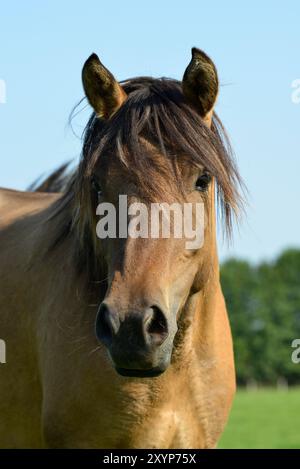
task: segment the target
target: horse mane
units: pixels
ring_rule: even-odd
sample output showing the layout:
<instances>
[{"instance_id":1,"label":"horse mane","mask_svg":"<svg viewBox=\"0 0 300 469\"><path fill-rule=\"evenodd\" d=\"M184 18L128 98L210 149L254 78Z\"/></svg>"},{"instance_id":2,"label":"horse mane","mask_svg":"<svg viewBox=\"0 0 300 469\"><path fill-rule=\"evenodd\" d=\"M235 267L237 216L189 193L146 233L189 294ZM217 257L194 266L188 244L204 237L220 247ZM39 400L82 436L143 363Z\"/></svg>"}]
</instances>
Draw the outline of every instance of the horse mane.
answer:
<instances>
[{"instance_id":1,"label":"horse mane","mask_svg":"<svg viewBox=\"0 0 300 469\"><path fill-rule=\"evenodd\" d=\"M71 162L64 163L47 176L43 178L42 175L33 182L26 190L32 192L36 192L57 193L62 192L66 189L67 185L70 175L67 171Z\"/></svg>"},{"instance_id":2,"label":"horse mane","mask_svg":"<svg viewBox=\"0 0 300 469\"><path fill-rule=\"evenodd\" d=\"M66 167L62 166L35 190L44 190L61 189L68 182L61 198L52 204L49 219L61 219L57 225L57 236L53 245L57 245L75 231L79 241L77 256L81 267L86 266L86 255L96 256L92 247L94 243L91 221L94 217L95 197L91 189L91 180L98 165L110 155L119 160L128 174L137 178L145 193L162 192L166 189L159 186L151 176L158 170L163 171L145 150L141 140L145 138L158 148L171 165L176 183L181 191L178 169L178 160L183 155L194 166L208 171L216 179L217 201L220 215L224 222L226 233L231 236L233 219L238 213L243 204L241 193L243 186L226 132L218 116L214 112L211 129L206 126L196 110L186 100L182 92L181 81L165 78L138 77L121 82L122 87L128 96L127 100L108 122L92 114L83 133L83 148L79 165L73 174L65 176Z\"/></svg>"}]
</instances>

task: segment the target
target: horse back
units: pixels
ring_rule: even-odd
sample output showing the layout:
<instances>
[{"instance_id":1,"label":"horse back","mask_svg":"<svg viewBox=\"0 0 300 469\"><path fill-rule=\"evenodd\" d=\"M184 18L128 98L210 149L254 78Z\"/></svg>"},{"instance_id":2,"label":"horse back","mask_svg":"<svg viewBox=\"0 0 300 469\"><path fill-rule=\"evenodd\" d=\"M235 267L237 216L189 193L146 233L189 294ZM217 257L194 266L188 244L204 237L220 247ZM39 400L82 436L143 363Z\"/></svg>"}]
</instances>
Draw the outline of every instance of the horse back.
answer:
<instances>
[{"instance_id":1,"label":"horse back","mask_svg":"<svg viewBox=\"0 0 300 469\"><path fill-rule=\"evenodd\" d=\"M36 192L29 192L13 190L12 189L0 188L0 228L8 222L13 221L19 217L23 217L32 212L40 211L44 209L60 197L61 194Z\"/></svg>"}]
</instances>

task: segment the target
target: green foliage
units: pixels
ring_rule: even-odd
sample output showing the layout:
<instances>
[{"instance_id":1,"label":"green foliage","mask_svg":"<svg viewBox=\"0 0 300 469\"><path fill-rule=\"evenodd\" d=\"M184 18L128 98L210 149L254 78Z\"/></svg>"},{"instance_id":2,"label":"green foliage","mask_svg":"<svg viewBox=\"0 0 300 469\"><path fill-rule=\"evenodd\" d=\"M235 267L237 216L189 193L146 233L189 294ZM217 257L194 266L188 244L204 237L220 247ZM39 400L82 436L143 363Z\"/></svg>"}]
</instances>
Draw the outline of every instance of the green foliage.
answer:
<instances>
[{"instance_id":1,"label":"green foliage","mask_svg":"<svg viewBox=\"0 0 300 469\"><path fill-rule=\"evenodd\" d=\"M223 264L221 270L221 280L232 329L238 383L243 384L253 381L264 384L274 384L284 378L290 384L300 383L300 364L294 364L291 359L292 349L291 344L294 338L300 338L300 250L294 249L285 250L273 263L264 263L254 266L245 261L230 259Z\"/></svg>"}]
</instances>

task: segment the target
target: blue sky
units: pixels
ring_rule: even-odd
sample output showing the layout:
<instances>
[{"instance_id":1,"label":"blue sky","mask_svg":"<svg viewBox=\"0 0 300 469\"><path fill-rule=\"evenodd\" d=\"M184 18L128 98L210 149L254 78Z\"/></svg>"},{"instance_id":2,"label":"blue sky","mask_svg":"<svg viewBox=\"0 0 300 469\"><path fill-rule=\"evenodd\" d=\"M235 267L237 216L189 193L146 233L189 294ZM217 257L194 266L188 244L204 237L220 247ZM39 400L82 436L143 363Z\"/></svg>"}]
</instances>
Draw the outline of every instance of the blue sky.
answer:
<instances>
[{"instance_id":1,"label":"blue sky","mask_svg":"<svg viewBox=\"0 0 300 469\"><path fill-rule=\"evenodd\" d=\"M300 105L292 102L292 82L300 77L300 2L295 0L238 2L233 0L208 2L192 0L183 2L167 0L106 2L100 1L21 1L0 2L0 79L6 83L6 104L0 103L0 186L23 189L42 173L49 171L64 161L79 156L81 145L68 126L68 117L73 106L83 95L81 80L81 67L91 52L95 52L119 80L138 75L169 76L180 79L190 59L190 48L196 46L206 51L217 65L222 86L216 109L229 133L242 175L249 189L249 207L232 246L220 245L221 259L234 255L256 261L272 258L286 246L299 246L300 219L298 206L300 197ZM74 120L74 129L79 135L89 114L88 108Z\"/></svg>"}]
</instances>

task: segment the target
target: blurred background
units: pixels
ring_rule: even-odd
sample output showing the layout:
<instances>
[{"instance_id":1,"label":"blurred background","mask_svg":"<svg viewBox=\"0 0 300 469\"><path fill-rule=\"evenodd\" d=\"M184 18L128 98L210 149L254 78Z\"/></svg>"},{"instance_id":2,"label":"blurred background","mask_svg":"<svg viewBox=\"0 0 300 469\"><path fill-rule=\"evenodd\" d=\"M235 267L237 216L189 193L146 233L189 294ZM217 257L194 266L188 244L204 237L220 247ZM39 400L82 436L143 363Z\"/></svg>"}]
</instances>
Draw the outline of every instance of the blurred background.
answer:
<instances>
[{"instance_id":1,"label":"blurred background","mask_svg":"<svg viewBox=\"0 0 300 469\"><path fill-rule=\"evenodd\" d=\"M292 361L292 341L300 337L300 221L298 204L300 196L299 130L300 112L300 27L300 3L295 0L280 1L270 0L243 3L232 0L209 2L190 0L184 2L165 0L118 2L53 0L19 2L12 0L8 2L0 1L0 169L0 186L25 190L40 174L46 174L62 163L71 159L77 163L81 148L81 134L91 110L84 101L70 126L68 120L72 108L83 96L81 81L81 67L88 56L94 51L119 80L139 75L166 76L181 79L190 58L190 50L193 45L201 48L212 57L219 71L221 90L216 110L229 133L241 173L249 190L248 203L232 245L222 242L222 227L219 228L222 283L231 321L239 388L229 423L220 443L222 448L300 448L300 431L296 425L300 412L300 365Z\"/></svg>"}]
</instances>

